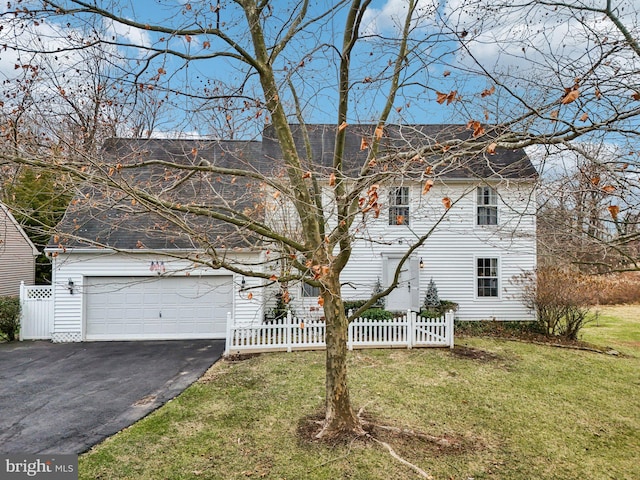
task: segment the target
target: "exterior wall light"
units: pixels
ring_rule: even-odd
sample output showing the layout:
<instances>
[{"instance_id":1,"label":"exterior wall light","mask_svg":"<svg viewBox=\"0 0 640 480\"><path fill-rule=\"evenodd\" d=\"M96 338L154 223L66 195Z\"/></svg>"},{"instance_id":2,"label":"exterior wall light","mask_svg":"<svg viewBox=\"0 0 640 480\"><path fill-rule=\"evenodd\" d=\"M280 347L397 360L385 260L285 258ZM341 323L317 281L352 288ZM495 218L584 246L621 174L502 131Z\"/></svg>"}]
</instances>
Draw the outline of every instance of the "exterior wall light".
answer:
<instances>
[{"instance_id":1,"label":"exterior wall light","mask_svg":"<svg viewBox=\"0 0 640 480\"><path fill-rule=\"evenodd\" d=\"M67 287L69 291L69 292L72 296L74 293L74 287L75 285L72 279L70 278L69 277Z\"/></svg>"},{"instance_id":2,"label":"exterior wall light","mask_svg":"<svg viewBox=\"0 0 640 480\"><path fill-rule=\"evenodd\" d=\"M419 267L420 269L424 269L425 264L422 257L421 256L419 263Z\"/></svg>"},{"instance_id":3,"label":"exterior wall light","mask_svg":"<svg viewBox=\"0 0 640 480\"><path fill-rule=\"evenodd\" d=\"M165 261L151 261L149 270L153 272L156 272L159 276L163 273L165 273L166 269L164 262Z\"/></svg>"}]
</instances>

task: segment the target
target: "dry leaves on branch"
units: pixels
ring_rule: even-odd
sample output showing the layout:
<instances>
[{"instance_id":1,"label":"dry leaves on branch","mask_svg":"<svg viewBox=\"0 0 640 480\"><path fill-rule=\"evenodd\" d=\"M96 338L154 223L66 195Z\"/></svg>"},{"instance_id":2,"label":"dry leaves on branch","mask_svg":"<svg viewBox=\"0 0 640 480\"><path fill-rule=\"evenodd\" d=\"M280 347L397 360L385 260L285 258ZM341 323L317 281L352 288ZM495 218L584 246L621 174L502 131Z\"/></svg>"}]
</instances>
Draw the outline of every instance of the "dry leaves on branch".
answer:
<instances>
[{"instance_id":1,"label":"dry leaves on branch","mask_svg":"<svg viewBox=\"0 0 640 480\"><path fill-rule=\"evenodd\" d=\"M578 88L574 87L570 89L565 89L565 95L560 102L564 105L566 105L573 102L578 98L580 94Z\"/></svg>"},{"instance_id":2,"label":"dry leaves on branch","mask_svg":"<svg viewBox=\"0 0 640 480\"><path fill-rule=\"evenodd\" d=\"M494 92L495 94L495 86L492 86L491 88L483 90L481 93L481 97L484 97L482 98L492 95Z\"/></svg>"},{"instance_id":3,"label":"dry leaves on branch","mask_svg":"<svg viewBox=\"0 0 640 480\"><path fill-rule=\"evenodd\" d=\"M457 94L457 90L454 90L448 93L444 93L436 91L437 98L436 99L437 103L442 104L446 103L448 105L457 100L459 100L459 98Z\"/></svg>"},{"instance_id":4,"label":"dry leaves on branch","mask_svg":"<svg viewBox=\"0 0 640 480\"><path fill-rule=\"evenodd\" d=\"M377 126L375 130L374 135L377 140L379 140L382 138L383 134L383 126L379 125L380 126Z\"/></svg>"},{"instance_id":5,"label":"dry leaves on branch","mask_svg":"<svg viewBox=\"0 0 640 480\"><path fill-rule=\"evenodd\" d=\"M620 210L619 206L615 205L610 205L608 208L610 214L613 219L616 220L618 216Z\"/></svg>"},{"instance_id":6,"label":"dry leaves on branch","mask_svg":"<svg viewBox=\"0 0 640 480\"><path fill-rule=\"evenodd\" d=\"M469 130L473 130L473 137L476 138L484 134L485 130L481 123L479 121L471 120L467 123L467 129Z\"/></svg>"},{"instance_id":7,"label":"dry leaves on branch","mask_svg":"<svg viewBox=\"0 0 640 480\"><path fill-rule=\"evenodd\" d=\"M442 199L442 203L445 209L447 210L451 208L451 204L452 204L451 200L449 197L445 197Z\"/></svg>"},{"instance_id":8,"label":"dry leaves on branch","mask_svg":"<svg viewBox=\"0 0 640 480\"><path fill-rule=\"evenodd\" d=\"M432 179L428 179L425 183L422 192L422 194L424 194L428 193L434 184L434 182Z\"/></svg>"}]
</instances>

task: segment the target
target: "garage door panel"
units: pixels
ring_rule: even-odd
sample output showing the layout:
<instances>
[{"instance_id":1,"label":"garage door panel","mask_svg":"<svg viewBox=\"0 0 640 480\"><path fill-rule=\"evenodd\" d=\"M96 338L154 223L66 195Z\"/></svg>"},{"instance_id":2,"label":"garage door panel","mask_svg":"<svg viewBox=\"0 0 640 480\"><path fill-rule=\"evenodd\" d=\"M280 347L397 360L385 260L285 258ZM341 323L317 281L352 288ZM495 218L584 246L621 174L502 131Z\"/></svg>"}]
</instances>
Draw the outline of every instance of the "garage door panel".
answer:
<instances>
[{"instance_id":1,"label":"garage door panel","mask_svg":"<svg viewBox=\"0 0 640 480\"><path fill-rule=\"evenodd\" d=\"M225 338L227 312L231 310L233 285L231 275L222 277L88 277L85 282L85 339L90 340L159 339L184 338Z\"/></svg>"}]
</instances>

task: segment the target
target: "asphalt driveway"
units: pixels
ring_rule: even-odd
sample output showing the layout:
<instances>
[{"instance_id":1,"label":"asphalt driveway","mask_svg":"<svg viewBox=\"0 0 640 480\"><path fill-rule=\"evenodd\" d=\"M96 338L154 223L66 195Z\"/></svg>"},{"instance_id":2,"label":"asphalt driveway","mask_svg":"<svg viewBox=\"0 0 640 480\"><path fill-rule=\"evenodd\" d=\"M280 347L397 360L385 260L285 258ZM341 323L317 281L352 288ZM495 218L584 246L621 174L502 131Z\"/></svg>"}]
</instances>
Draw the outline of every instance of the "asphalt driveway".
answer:
<instances>
[{"instance_id":1,"label":"asphalt driveway","mask_svg":"<svg viewBox=\"0 0 640 480\"><path fill-rule=\"evenodd\" d=\"M46 342L23 342L0 345L0 453L17 453L28 454L51 453L57 454L80 453L146 415L180 393L203 374L224 352L224 340L190 340L186 341L99 342L57 344Z\"/></svg>"}]
</instances>

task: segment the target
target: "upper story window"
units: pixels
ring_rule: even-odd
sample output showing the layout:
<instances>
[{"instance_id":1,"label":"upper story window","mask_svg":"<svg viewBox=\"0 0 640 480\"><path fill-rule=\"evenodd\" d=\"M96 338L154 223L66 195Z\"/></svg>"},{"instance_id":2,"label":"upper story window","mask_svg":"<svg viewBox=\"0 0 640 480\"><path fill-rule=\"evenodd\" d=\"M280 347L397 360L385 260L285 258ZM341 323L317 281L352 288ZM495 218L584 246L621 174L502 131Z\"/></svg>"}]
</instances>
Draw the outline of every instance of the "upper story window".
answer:
<instances>
[{"instance_id":1,"label":"upper story window","mask_svg":"<svg viewBox=\"0 0 640 480\"><path fill-rule=\"evenodd\" d=\"M498 258L479 258L476 260L477 264L476 276L477 282L477 297L499 297L498 282Z\"/></svg>"},{"instance_id":2,"label":"upper story window","mask_svg":"<svg viewBox=\"0 0 640 480\"><path fill-rule=\"evenodd\" d=\"M477 225L498 225L497 191L494 188L487 186L477 187Z\"/></svg>"},{"instance_id":3,"label":"upper story window","mask_svg":"<svg viewBox=\"0 0 640 480\"><path fill-rule=\"evenodd\" d=\"M390 190L389 197L389 225L409 225L409 187L395 187Z\"/></svg>"}]
</instances>

